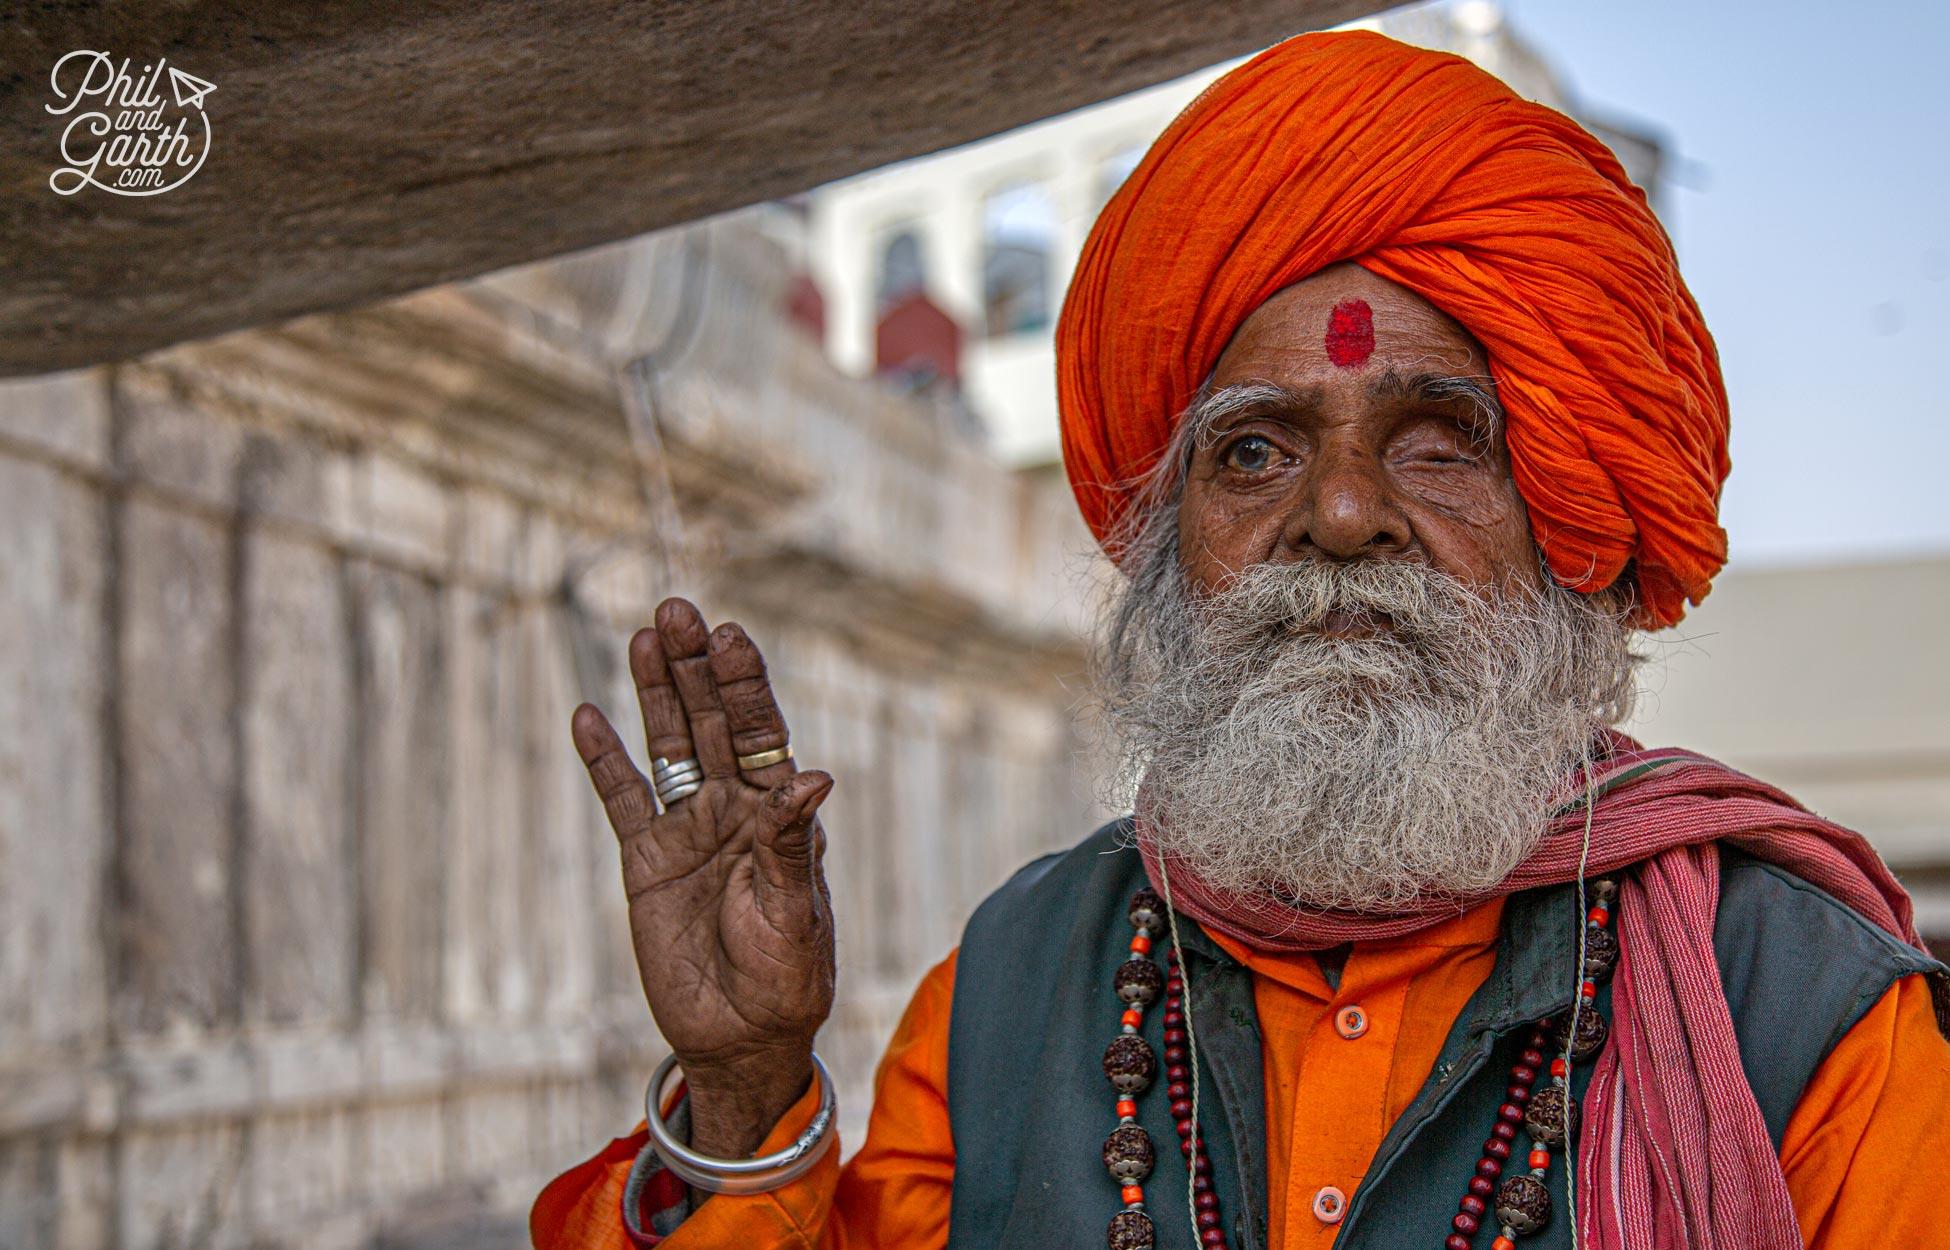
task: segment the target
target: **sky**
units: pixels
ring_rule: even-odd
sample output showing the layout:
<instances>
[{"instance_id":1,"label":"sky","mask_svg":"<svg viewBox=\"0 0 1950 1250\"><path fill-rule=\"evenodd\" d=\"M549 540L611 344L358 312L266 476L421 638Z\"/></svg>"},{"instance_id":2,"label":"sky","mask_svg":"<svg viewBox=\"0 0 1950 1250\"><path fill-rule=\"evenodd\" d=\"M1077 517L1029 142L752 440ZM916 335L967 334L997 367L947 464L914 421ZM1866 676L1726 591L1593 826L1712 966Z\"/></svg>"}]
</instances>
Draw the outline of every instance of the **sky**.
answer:
<instances>
[{"instance_id":1,"label":"sky","mask_svg":"<svg viewBox=\"0 0 1950 1250\"><path fill-rule=\"evenodd\" d=\"M1718 342L1731 401L1733 467L1721 508L1734 568L1950 552L1950 181L1950 5L1938 2L1765 3L1718 0L1503 0L1507 20L1555 66L1584 110L1652 126L1680 158L1665 210L1685 275Z\"/></svg>"}]
</instances>

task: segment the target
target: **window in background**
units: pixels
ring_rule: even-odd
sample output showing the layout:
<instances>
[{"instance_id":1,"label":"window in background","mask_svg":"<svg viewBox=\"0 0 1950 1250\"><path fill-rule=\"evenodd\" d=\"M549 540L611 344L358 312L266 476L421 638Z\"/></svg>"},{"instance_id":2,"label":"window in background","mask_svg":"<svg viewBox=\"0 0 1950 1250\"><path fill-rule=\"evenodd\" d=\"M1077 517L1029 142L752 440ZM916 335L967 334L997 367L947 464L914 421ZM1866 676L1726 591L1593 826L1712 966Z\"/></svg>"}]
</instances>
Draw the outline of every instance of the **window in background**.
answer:
<instances>
[{"instance_id":1,"label":"window in background","mask_svg":"<svg viewBox=\"0 0 1950 1250\"><path fill-rule=\"evenodd\" d=\"M926 270L920 238L914 230L904 228L896 231L886 240L881 251L875 287L877 312L884 313L892 304L909 294L927 289Z\"/></svg>"},{"instance_id":2,"label":"window in background","mask_svg":"<svg viewBox=\"0 0 1950 1250\"><path fill-rule=\"evenodd\" d=\"M1046 330L1051 322L1050 272L1058 229L1057 211L1049 189L1038 183L1020 183L999 190L984 200L982 268L985 332L990 338Z\"/></svg>"}]
</instances>

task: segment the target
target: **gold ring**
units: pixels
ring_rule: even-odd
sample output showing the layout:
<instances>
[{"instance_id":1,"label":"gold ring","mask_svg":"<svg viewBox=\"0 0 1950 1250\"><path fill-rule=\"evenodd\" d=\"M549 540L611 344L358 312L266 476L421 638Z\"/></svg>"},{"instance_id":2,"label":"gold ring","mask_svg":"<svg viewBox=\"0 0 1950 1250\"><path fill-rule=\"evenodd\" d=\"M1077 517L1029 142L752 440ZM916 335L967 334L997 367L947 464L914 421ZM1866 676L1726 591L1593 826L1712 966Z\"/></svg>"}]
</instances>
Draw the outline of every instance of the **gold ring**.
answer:
<instances>
[{"instance_id":1,"label":"gold ring","mask_svg":"<svg viewBox=\"0 0 1950 1250\"><path fill-rule=\"evenodd\" d=\"M792 758L794 754L789 743L781 747L747 755L737 756L736 763L741 771L751 771L777 764Z\"/></svg>"}]
</instances>

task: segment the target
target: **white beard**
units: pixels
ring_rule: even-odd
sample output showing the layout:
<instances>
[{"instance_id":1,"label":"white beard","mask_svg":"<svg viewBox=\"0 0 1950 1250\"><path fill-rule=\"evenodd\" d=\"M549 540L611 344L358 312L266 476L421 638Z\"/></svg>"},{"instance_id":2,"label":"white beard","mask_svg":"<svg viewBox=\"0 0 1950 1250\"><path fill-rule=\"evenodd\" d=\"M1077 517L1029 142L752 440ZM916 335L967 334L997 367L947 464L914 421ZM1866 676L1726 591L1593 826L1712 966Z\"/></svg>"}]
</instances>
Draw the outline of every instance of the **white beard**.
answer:
<instances>
[{"instance_id":1,"label":"white beard","mask_svg":"<svg viewBox=\"0 0 1950 1250\"><path fill-rule=\"evenodd\" d=\"M1234 893L1269 892L1306 908L1385 913L1431 897L1465 897L1487 891L1519 865L1545 831L1554 795L1599 725L1623 719L1633 696L1631 634L1613 596L1582 596L1548 584L1537 590L1484 593L1424 564L1382 559L1261 564L1230 580L1222 592L1190 600L1172 543L1152 542L1118 604L1098 662L1105 723L1124 795L1142 778L1160 848L1181 857L1212 886ZM1383 614L1395 627L1370 638L1328 638L1315 630L1333 611Z\"/></svg>"}]
</instances>

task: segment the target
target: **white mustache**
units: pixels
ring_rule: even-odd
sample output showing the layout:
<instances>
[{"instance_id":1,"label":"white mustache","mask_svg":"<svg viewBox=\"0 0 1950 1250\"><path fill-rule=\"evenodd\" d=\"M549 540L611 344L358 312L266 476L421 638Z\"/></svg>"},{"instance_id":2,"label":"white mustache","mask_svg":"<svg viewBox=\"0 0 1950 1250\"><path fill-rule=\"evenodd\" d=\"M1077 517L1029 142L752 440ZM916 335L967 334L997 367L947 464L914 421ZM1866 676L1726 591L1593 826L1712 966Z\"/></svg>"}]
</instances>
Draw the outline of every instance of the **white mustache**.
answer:
<instances>
[{"instance_id":1,"label":"white mustache","mask_svg":"<svg viewBox=\"0 0 1950 1250\"><path fill-rule=\"evenodd\" d=\"M1384 620L1393 639L1422 647L1451 648L1460 617L1510 616L1510 608L1448 574L1419 563L1372 560L1348 563L1312 559L1288 564L1262 564L1228 581L1217 591L1191 597L1194 614L1229 642L1257 634L1270 640L1318 632L1335 617L1369 617Z\"/></svg>"}]
</instances>

